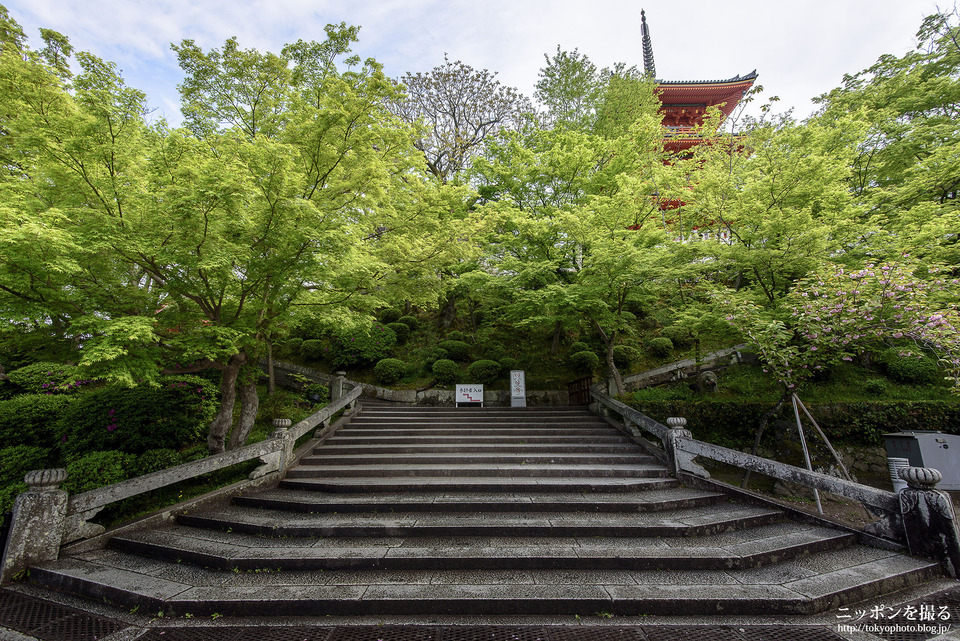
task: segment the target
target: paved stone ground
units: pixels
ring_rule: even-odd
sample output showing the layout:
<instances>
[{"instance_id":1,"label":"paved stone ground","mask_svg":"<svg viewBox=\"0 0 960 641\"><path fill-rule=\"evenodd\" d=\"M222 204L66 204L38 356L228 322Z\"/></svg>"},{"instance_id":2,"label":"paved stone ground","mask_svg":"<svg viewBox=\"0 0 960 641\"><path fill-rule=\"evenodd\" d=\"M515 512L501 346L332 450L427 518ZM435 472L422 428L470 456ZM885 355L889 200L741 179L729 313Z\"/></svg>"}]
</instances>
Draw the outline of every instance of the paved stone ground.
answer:
<instances>
[{"instance_id":1,"label":"paved stone ground","mask_svg":"<svg viewBox=\"0 0 960 641\"><path fill-rule=\"evenodd\" d=\"M15 585L0 589L0 641L618 641L960 641L960 582L944 580L876 601L866 602L816 617L612 617L600 613L592 617L392 617L382 619L325 617L270 618L236 617L158 618L146 613L128 612L67 596L55 596L28 585ZM921 611L934 620L921 621Z\"/></svg>"}]
</instances>

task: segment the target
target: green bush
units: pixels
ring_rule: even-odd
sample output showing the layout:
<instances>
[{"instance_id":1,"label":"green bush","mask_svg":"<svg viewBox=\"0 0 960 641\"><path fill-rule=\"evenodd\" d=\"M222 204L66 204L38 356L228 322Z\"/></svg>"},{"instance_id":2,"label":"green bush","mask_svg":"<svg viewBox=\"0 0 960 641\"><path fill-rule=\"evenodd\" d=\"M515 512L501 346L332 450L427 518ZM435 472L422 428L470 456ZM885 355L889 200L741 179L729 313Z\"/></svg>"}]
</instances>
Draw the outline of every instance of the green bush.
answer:
<instances>
[{"instance_id":1,"label":"green bush","mask_svg":"<svg viewBox=\"0 0 960 641\"><path fill-rule=\"evenodd\" d=\"M80 493L122 481L134 475L133 468L136 457L130 454L116 451L95 451L87 454L67 465L67 480L62 484L63 489L73 494Z\"/></svg>"},{"instance_id":2,"label":"green bush","mask_svg":"<svg viewBox=\"0 0 960 641\"><path fill-rule=\"evenodd\" d=\"M10 372L7 378L25 393L32 394L64 394L74 392L91 381L84 377L78 367L48 362L38 362Z\"/></svg>"},{"instance_id":3,"label":"green bush","mask_svg":"<svg viewBox=\"0 0 960 641\"><path fill-rule=\"evenodd\" d=\"M354 328L339 330L332 338L331 353L332 363L335 368L342 368L362 366L374 363L388 356L390 349L397 343L397 337L395 332L387 326L377 323L369 328Z\"/></svg>"},{"instance_id":4,"label":"green bush","mask_svg":"<svg viewBox=\"0 0 960 641\"><path fill-rule=\"evenodd\" d=\"M468 341L468 337L465 333L458 331L452 331L447 333L446 340L462 341L464 342Z\"/></svg>"},{"instance_id":5,"label":"green bush","mask_svg":"<svg viewBox=\"0 0 960 641\"><path fill-rule=\"evenodd\" d=\"M296 355L301 353L301 349L303 341L303 339L299 337L291 337L284 341L283 346L287 353Z\"/></svg>"},{"instance_id":6,"label":"green bush","mask_svg":"<svg viewBox=\"0 0 960 641\"><path fill-rule=\"evenodd\" d=\"M426 371L430 371L433 365L436 361L449 358L449 353L444 349L436 347L429 351L424 359L424 363Z\"/></svg>"},{"instance_id":7,"label":"green bush","mask_svg":"<svg viewBox=\"0 0 960 641\"><path fill-rule=\"evenodd\" d=\"M400 319L402 315L400 311L392 308L386 309L380 312L379 317L381 324L388 325L396 322Z\"/></svg>"},{"instance_id":8,"label":"green bush","mask_svg":"<svg viewBox=\"0 0 960 641\"><path fill-rule=\"evenodd\" d=\"M888 389L887 385L883 380L877 379L871 379L865 383L863 388L865 393L875 396L882 397L887 393Z\"/></svg>"},{"instance_id":9,"label":"green bush","mask_svg":"<svg viewBox=\"0 0 960 641\"><path fill-rule=\"evenodd\" d=\"M689 346L692 342L690 331L685 327L678 325L671 325L661 329L660 333L662 337L668 338L675 347L681 348Z\"/></svg>"},{"instance_id":10,"label":"green bush","mask_svg":"<svg viewBox=\"0 0 960 641\"><path fill-rule=\"evenodd\" d=\"M516 358L509 357L498 359L501 366L504 371L509 372L513 370L517 370L519 366L519 362Z\"/></svg>"},{"instance_id":11,"label":"green bush","mask_svg":"<svg viewBox=\"0 0 960 641\"><path fill-rule=\"evenodd\" d=\"M55 447L60 438L56 424L74 399L68 396L47 394L22 394L5 401L0 401L0 443L12 445L30 445L48 448Z\"/></svg>"},{"instance_id":12,"label":"green bush","mask_svg":"<svg viewBox=\"0 0 960 641\"><path fill-rule=\"evenodd\" d=\"M193 376L165 377L160 387L140 386L132 388L110 387L90 391L77 397L62 415L58 426L63 435L62 450L67 460L73 460L91 451L114 450L137 454L153 449L178 449L195 441L204 434L218 407L218 390L210 381Z\"/></svg>"},{"instance_id":13,"label":"green bush","mask_svg":"<svg viewBox=\"0 0 960 641\"><path fill-rule=\"evenodd\" d=\"M4 462L0 470L0 486L22 482L26 473L32 470L46 469L50 463L50 452L47 448L24 445L17 445L0 448L0 461Z\"/></svg>"},{"instance_id":14,"label":"green bush","mask_svg":"<svg viewBox=\"0 0 960 641\"><path fill-rule=\"evenodd\" d=\"M28 490L28 486L22 480L5 485L0 483L0 514L13 510L16 498L19 494Z\"/></svg>"},{"instance_id":15,"label":"green bush","mask_svg":"<svg viewBox=\"0 0 960 641\"><path fill-rule=\"evenodd\" d=\"M586 375L595 372L599 367L600 362L599 357L595 353L588 351L582 351L570 355L569 360L570 366L575 372Z\"/></svg>"},{"instance_id":16,"label":"green bush","mask_svg":"<svg viewBox=\"0 0 960 641\"><path fill-rule=\"evenodd\" d=\"M404 344L410 335L410 330L409 326L401 322L393 322L386 325L396 334L396 339L398 344Z\"/></svg>"},{"instance_id":17,"label":"green bush","mask_svg":"<svg viewBox=\"0 0 960 641\"><path fill-rule=\"evenodd\" d=\"M413 332L420 328L420 322L417 317L406 315L408 316L401 316L397 321L408 326L409 330Z\"/></svg>"},{"instance_id":18,"label":"green bush","mask_svg":"<svg viewBox=\"0 0 960 641\"><path fill-rule=\"evenodd\" d=\"M669 356L674 348L674 344L669 338L663 337L657 337L649 340L647 346L650 353L657 357L662 358Z\"/></svg>"},{"instance_id":19,"label":"green bush","mask_svg":"<svg viewBox=\"0 0 960 641\"><path fill-rule=\"evenodd\" d=\"M400 359L390 358L379 360L374 368L374 372L379 382L388 385L398 382L406 375L406 363Z\"/></svg>"},{"instance_id":20,"label":"green bush","mask_svg":"<svg viewBox=\"0 0 960 641\"><path fill-rule=\"evenodd\" d=\"M578 341L573 343L570 347L568 354L572 355L580 352L591 351L590 347L587 343Z\"/></svg>"},{"instance_id":21,"label":"green bush","mask_svg":"<svg viewBox=\"0 0 960 641\"><path fill-rule=\"evenodd\" d=\"M460 373L460 369L457 363L452 360L446 359L438 359L432 366L431 371L440 384L449 385L456 383Z\"/></svg>"},{"instance_id":22,"label":"green bush","mask_svg":"<svg viewBox=\"0 0 960 641\"><path fill-rule=\"evenodd\" d=\"M635 348L625 345L616 345L613 349L613 353L614 363L621 368L627 368L641 359L641 353Z\"/></svg>"},{"instance_id":23,"label":"green bush","mask_svg":"<svg viewBox=\"0 0 960 641\"><path fill-rule=\"evenodd\" d=\"M138 476L166 469L183 463L184 459L180 452L173 449L165 448L148 450L136 457L135 464L135 474Z\"/></svg>"},{"instance_id":24,"label":"green bush","mask_svg":"<svg viewBox=\"0 0 960 641\"><path fill-rule=\"evenodd\" d=\"M492 340L484 343L481 350L485 359L498 361L508 356L507 348L499 341Z\"/></svg>"},{"instance_id":25,"label":"green bush","mask_svg":"<svg viewBox=\"0 0 960 641\"><path fill-rule=\"evenodd\" d=\"M462 362L469 360L470 345L463 341L450 339L439 342L438 346L448 352L449 358L455 361Z\"/></svg>"},{"instance_id":26,"label":"green bush","mask_svg":"<svg viewBox=\"0 0 960 641\"><path fill-rule=\"evenodd\" d=\"M934 360L925 355L896 348L890 348L881 353L879 360L887 376L897 382L909 384L931 384L941 379L943 375Z\"/></svg>"},{"instance_id":27,"label":"green bush","mask_svg":"<svg viewBox=\"0 0 960 641\"><path fill-rule=\"evenodd\" d=\"M299 352L303 359L314 361L323 359L326 354L327 350L326 344L322 340L316 339L309 339L302 341L299 347Z\"/></svg>"},{"instance_id":28,"label":"green bush","mask_svg":"<svg viewBox=\"0 0 960 641\"><path fill-rule=\"evenodd\" d=\"M478 360L468 366L467 373L470 381L480 383L486 385L491 384L499 377L502 370L502 366L499 362L492 360Z\"/></svg>"}]
</instances>

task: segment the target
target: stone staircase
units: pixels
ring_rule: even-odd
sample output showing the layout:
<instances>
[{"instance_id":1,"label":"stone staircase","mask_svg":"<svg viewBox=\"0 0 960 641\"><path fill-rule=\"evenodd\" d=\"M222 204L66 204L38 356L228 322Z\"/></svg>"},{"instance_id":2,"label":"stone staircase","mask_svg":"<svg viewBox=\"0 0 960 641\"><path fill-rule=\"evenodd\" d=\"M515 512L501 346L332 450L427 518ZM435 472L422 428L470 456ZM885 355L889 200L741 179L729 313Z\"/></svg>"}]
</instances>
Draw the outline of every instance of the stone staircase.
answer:
<instances>
[{"instance_id":1,"label":"stone staircase","mask_svg":"<svg viewBox=\"0 0 960 641\"><path fill-rule=\"evenodd\" d=\"M857 544L854 534L789 520L779 510L733 503L723 494L683 487L635 444L584 408L428 408L364 404L362 413L302 460L276 488L239 497L230 505L179 516L175 525L114 537L106 549L80 554L32 569L30 580L41 586L165 615L375 615L772 614L810 614L895 591L940 575L936 564Z\"/></svg>"}]
</instances>

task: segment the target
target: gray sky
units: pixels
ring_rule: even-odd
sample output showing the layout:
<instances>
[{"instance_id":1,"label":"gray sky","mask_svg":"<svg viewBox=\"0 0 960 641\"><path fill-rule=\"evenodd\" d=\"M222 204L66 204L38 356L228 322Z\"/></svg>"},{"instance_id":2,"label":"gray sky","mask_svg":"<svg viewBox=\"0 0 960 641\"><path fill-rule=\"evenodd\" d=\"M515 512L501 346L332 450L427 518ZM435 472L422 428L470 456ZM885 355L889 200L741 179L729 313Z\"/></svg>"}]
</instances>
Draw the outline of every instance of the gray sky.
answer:
<instances>
[{"instance_id":1,"label":"gray sky","mask_svg":"<svg viewBox=\"0 0 960 641\"><path fill-rule=\"evenodd\" d=\"M814 108L809 99L840 85L844 73L853 74L871 65L881 54L901 55L913 47L922 18L940 8L953 10L953 0L714 0L590 0L152 0L0 0L26 31L33 47L40 48L38 28L51 28L67 35L78 50L86 50L117 64L128 84L146 92L151 106L173 123L179 123L177 83L183 79L169 44L190 37L205 49L220 47L227 38L236 35L242 47L278 52L284 43L324 38L323 25L342 21L361 27L357 55L376 58L394 78L408 71L426 71L442 63L443 56L498 73L500 81L530 96L546 53L576 48L601 67L621 61L641 67L640 10L646 9L659 77L666 80L723 79L757 70L765 96L779 95L778 111L793 107L798 118L807 117Z\"/></svg>"}]
</instances>

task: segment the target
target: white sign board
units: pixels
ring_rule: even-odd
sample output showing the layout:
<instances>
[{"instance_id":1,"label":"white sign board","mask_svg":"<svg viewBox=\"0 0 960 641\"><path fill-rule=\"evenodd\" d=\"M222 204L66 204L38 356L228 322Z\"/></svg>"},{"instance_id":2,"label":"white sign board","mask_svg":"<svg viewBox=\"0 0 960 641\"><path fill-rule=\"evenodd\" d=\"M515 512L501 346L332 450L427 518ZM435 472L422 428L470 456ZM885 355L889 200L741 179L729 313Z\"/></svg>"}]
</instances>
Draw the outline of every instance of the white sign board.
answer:
<instances>
[{"instance_id":1,"label":"white sign board","mask_svg":"<svg viewBox=\"0 0 960 641\"><path fill-rule=\"evenodd\" d=\"M511 390L511 407L526 407L526 398L525 375L524 370L512 370L510 374Z\"/></svg>"},{"instance_id":2,"label":"white sign board","mask_svg":"<svg viewBox=\"0 0 960 641\"><path fill-rule=\"evenodd\" d=\"M483 404L483 384L456 384L455 401L456 405L463 403L478 403Z\"/></svg>"}]
</instances>

